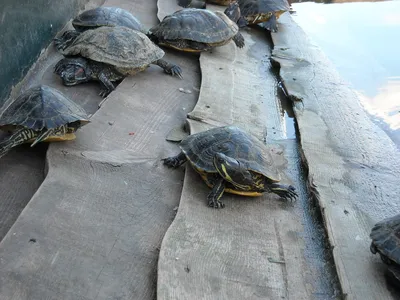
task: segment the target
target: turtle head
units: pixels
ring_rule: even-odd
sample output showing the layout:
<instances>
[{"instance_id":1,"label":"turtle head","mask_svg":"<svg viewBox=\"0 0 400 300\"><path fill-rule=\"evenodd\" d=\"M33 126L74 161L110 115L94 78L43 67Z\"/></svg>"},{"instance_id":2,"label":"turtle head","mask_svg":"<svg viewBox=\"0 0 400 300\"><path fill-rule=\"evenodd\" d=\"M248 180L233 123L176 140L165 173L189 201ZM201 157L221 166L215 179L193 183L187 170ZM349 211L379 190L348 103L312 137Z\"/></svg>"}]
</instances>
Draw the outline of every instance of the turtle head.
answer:
<instances>
[{"instance_id":1,"label":"turtle head","mask_svg":"<svg viewBox=\"0 0 400 300\"><path fill-rule=\"evenodd\" d=\"M231 1L227 8L226 8L224 12L226 16L227 16L235 23L237 23L241 16L241 14L238 2L237 0L232 0L234 1Z\"/></svg>"},{"instance_id":2,"label":"turtle head","mask_svg":"<svg viewBox=\"0 0 400 300\"><path fill-rule=\"evenodd\" d=\"M81 83L88 82L91 78L90 73L91 73L86 59L80 57L76 58L65 58L61 60L57 63L55 67L54 72L62 78L64 85L69 86L76 85Z\"/></svg>"},{"instance_id":3,"label":"turtle head","mask_svg":"<svg viewBox=\"0 0 400 300\"><path fill-rule=\"evenodd\" d=\"M241 190L248 190L254 188L255 184L253 177L251 173L244 164L237 160L222 153L216 153L213 160L214 166L222 178L234 185L237 188Z\"/></svg>"}]
</instances>

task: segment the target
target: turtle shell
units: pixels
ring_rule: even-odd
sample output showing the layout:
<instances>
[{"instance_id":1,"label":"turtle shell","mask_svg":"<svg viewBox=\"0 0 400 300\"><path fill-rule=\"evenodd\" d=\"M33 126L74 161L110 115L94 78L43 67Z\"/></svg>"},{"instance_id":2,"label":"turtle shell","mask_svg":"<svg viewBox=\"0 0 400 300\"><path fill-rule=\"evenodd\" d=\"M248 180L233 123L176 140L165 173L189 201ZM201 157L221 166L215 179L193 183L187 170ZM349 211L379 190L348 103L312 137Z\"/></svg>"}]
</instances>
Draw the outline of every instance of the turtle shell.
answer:
<instances>
[{"instance_id":1,"label":"turtle shell","mask_svg":"<svg viewBox=\"0 0 400 300\"><path fill-rule=\"evenodd\" d=\"M239 31L237 24L230 20L224 13L211 11L206 9L189 8L185 8L165 17L162 22L150 29L149 33L167 40L177 40L181 39L194 41L208 44L219 43L233 38Z\"/></svg>"},{"instance_id":2,"label":"turtle shell","mask_svg":"<svg viewBox=\"0 0 400 300\"><path fill-rule=\"evenodd\" d=\"M102 6L97 8L85 11L76 17L72 22L72 24L77 31L84 31L89 29L93 29L104 26L110 27L119 26L127 27L131 29L140 31L145 32L144 28L140 21L136 18L128 11L124 9L117 7L104 7Z\"/></svg>"},{"instance_id":3,"label":"turtle shell","mask_svg":"<svg viewBox=\"0 0 400 300\"><path fill-rule=\"evenodd\" d=\"M221 5L225 6L229 5L231 0L206 0L207 3Z\"/></svg>"},{"instance_id":4,"label":"turtle shell","mask_svg":"<svg viewBox=\"0 0 400 300\"><path fill-rule=\"evenodd\" d=\"M290 10L290 6L287 0L240 0L238 1L241 14L244 16L255 16L260 14L264 14L270 12L282 12Z\"/></svg>"},{"instance_id":5,"label":"turtle shell","mask_svg":"<svg viewBox=\"0 0 400 300\"><path fill-rule=\"evenodd\" d=\"M393 262L400 265L400 214L393 217L385 219L375 224L371 231L370 236L372 240L371 247L371 251L374 253L378 252L385 257L383 257L383 262L389 263ZM386 260L389 259L389 261Z\"/></svg>"},{"instance_id":6,"label":"turtle shell","mask_svg":"<svg viewBox=\"0 0 400 300\"><path fill-rule=\"evenodd\" d=\"M212 129L191 135L184 139L180 144L180 148L197 171L204 173L218 173L213 163L213 159L216 153L219 152L238 160L250 170L257 173L261 174L275 182L280 180L279 174L273 164L272 158L266 146L260 141L241 129L235 126L225 126Z\"/></svg>"},{"instance_id":7,"label":"turtle shell","mask_svg":"<svg viewBox=\"0 0 400 300\"><path fill-rule=\"evenodd\" d=\"M61 52L65 55L78 55L95 61L109 64L114 66L122 72L137 68L141 68L163 57L165 53L158 47L144 34L138 31L125 27L100 27L93 30L88 30L80 34L69 47Z\"/></svg>"},{"instance_id":8,"label":"turtle shell","mask_svg":"<svg viewBox=\"0 0 400 300\"><path fill-rule=\"evenodd\" d=\"M44 129L50 129L78 121L85 123L89 122L87 114L84 109L57 90L48 86L40 85L28 89L6 107L5 107L0 116L0 127L13 125L14 126L22 126L36 131L40 131Z\"/></svg>"}]
</instances>

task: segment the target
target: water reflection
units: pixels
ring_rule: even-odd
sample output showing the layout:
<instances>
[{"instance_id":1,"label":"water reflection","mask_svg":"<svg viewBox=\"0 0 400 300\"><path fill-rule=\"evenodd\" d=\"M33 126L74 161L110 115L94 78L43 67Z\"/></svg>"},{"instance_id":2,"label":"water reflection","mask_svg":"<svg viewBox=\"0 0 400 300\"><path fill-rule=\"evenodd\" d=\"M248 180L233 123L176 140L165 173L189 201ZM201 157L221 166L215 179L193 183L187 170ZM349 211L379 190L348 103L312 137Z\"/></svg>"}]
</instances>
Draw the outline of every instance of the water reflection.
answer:
<instances>
[{"instance_id":1,"label":"water reflection","mask_svg":"<svg viewBox=\"0 0 400 300\"><path fill-rule=\"evenodd\" d=\"M356 90L362 104L369 113L375 116L374 120L379 120L379 124L400 148L400 60L397 55L400 44L398 37L400 30L400 1L372 2L343 3L332 5L328 5L317 3L293 3L292 6L295 12L292 16L307 33L315 45L320 47L337 68L343 78ZM353 2L341 0L324 1L324 3Z\"/></svg>"}]
</instances>

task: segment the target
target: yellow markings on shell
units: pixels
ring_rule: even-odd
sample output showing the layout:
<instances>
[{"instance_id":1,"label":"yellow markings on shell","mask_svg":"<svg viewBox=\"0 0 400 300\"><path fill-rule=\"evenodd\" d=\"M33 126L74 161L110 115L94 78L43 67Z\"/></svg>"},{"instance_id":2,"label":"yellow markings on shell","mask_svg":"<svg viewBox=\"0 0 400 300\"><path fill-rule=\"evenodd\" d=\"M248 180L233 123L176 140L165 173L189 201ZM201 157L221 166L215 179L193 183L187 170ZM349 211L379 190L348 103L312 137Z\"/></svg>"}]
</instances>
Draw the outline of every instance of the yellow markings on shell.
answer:
<instances>
[{"instance_id":1,"label":"yellow markings on shell","mask_svg":"<svg viewBox=\"0 0 400 300\"><path fill-rule=\"evenodd\" d=\"M174 49L182 51L189 52L198 53L202 51L200 50L198 50L190 48L180 48L167 43L160 42L159 45L160 45Z\"/></svg>"},{"instance_id":2,"label":"yellow markings on shell","mask_svg":"<svg viewBox=\"0 0 400 300\"><path fill-rule=\"evenodd\" d=\"M227 192L233 194L234 194L245 196L254 197L262 196L263 194L263 193L252 191L244 191L238 190L227 188L226 187L225 192Z\"/></svg>"},{"instance_id":3,"label":"yellow markings on shell","mask_svg":"<svg viewBox=\"0 0 400 300\"><path fill-rule=\"evenodd\" d=\"M75 133L68 133L66 134L61 136L53 135L55 136L50 136L43 140L42 142L55 142L66 141L75 140L76 138L76 137ZM31 139L25 143L31 143L35 141L36 137L32 139Z\"/></svg>"}]
</instances>

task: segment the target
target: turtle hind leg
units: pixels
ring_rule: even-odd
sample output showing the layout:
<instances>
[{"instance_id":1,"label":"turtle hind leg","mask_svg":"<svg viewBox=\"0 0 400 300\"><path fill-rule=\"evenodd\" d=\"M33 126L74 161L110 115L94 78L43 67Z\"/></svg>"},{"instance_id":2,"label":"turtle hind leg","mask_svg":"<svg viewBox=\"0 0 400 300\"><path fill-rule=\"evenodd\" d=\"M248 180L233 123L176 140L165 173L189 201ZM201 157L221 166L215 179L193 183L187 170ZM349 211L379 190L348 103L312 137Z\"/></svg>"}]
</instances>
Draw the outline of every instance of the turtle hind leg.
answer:
<instances>
[{"instance_id":1,"label":"turtle hind leg","mask_svg":"<svg viewBox=\"0 0 400 300\"><path fill-rule=\"evenodd\" d=\"M181 153L175 156L162 159L162 160L166 166L173 168L177 168L178 167L187 161L187 159L186 155L182 152Z\"/></svg>"},{"instance_id":2,"label":"turtle hind leg","mask_svg":"<svg viewBox=\"0 0 400 300\"><path fill-rule=\"evenodd\" d=\"M153 64L157 65L163 69L166 73L180 78L183 79L182 74L182 69L177 65L172 64L162 59L156 60Z\"/></svg>"},{"instance_id":3,"label":"turtle hind leg","mask_svg":"<svg viewBox=\"0 0 400 300\"><path fill-rule=\"evenodd\" d=\"M278 30L277 23L277 19L275 14L272 14L268 21L262 23L262 27L272 32L277 32Z\"/></svg>"},{"instance_id":4,"label":"turtle hind leg","mask_svg":"<svg viewBox=\"0 0 400 300\"><path fill-rule=\"evenodd\" d=\"M53 39L55 45L57 49L57 50L61 51L65 49L71 45L74 41L80 34L80 32L73 30L68 30L63 33L61 37Z\"/></svg>"},{"instance_id":5,"label":"turtle hind leg","mask_svg":"<svg viewBox=\"0 0 400 300\"><path fill-rule=\"evenodd\" d=\"M246 45L245 44L244 38L240 32L238 32L233 38L234 43L235 43L238 48L242 48Z\"/></svg>"},{"instance_id":6,"label":"turtle hind leg","mask_svg":"<svg viewBox=\"0 0 400 300\"><path fill-rule=\"evenodd\" d=\"M207 198L208 202L208 206L216 209L223 208L225 207L224 203L220 201L225 189L225 181L222 177L217 179L214 184L212 189Z\"/></svg>"},{"instance_id":7,"label":"turtle hind leg","mask_svg":"<svg viewBox=\"0 0 400 300\"><path fill-rule=\"evenodd\" d=\"M14 147L15 147L28 141L34 138L38 135L35 131L30 129L22 128L14 133L7 139L1 143L0 144L0 158L3 156Z\"/></svg>"},{"instance_id":8,"label":"turtle hind leg","mask_svg":"<svg viewBox=\"0 0 400 300\"><path fill-rule=\"evenodd\" d=\"M293 200L294 202L298 196L298 195L295 188L293 186L289 185L276 184L274 183L275 184L271 184L267 187L270 189L270 192L274 193L281 197L283 199L289 200Z\"/></svg>"},{"instance_id":9,"label":"turtle hind leg","mask_svg":"<svg viewBox=\"0 0 400 300\"><path fill-rule=\"evenodd\" d=\"M237 24L239 28L241 28L245 27L249 25L249 22L242 16L238 19Z\"/></svg>"}]
</instances>

